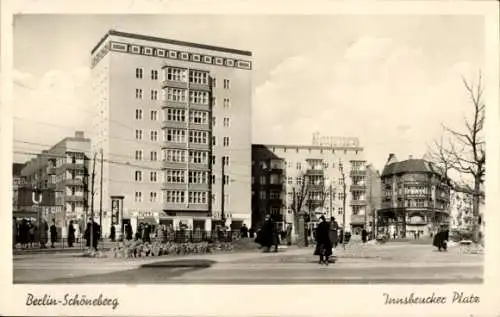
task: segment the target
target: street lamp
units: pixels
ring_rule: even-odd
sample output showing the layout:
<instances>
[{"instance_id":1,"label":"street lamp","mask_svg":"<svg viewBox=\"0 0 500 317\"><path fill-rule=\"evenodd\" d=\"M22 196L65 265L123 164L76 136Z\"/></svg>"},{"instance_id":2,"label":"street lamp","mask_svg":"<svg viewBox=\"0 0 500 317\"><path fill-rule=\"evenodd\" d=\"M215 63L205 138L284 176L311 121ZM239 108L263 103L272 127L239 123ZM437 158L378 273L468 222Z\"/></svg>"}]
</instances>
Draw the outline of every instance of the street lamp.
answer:
<instances>
[{"instance_id":1,"label":"street lamp","mask_svg":"<svg viewBox=\"0 0 500 317\"><path fill-rule=\"evenodd\" d=\"M343 193L343 212L342 216L343 220L342 240L343 248L345 251L345 246L346 226L346 189L345 176L343 166L343 164L341 160L339 160L339 169L341 174Z\"/></svg>"},{"instance_id":2,"label":"street lamp","mask_svg":"<svg viewBox=\"0 0 500 317\"><path fill-rule=\"evenodd\" d=\"M328 189L329 203L329 211L327 215L328 218L330 218L333 216L333 212L332 210L333 206L332 202L333 190L333 181L329 179L326 179L324 185L325 183L325 190L326 188ZM324 194L326 195L326 191ZM325 208L325 206L322 207Z\"/></svg>"}]
</instances>

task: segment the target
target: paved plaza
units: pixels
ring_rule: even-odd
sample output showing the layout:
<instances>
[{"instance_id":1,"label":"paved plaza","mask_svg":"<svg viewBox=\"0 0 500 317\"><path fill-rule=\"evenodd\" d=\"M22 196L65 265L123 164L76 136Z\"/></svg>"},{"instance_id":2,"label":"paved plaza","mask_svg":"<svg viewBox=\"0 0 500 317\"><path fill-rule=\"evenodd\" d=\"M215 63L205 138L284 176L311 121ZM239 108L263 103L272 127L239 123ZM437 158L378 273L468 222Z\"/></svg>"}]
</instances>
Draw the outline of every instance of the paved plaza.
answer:
<instances>
[{"instance_id":1,"label":"paved plaza","mask_svg":"<svg viewBox=\"0 0 500 317\"><path fill-rule=\"evenodd\" d=\"M483 254L471 254L458 247L451 248L448 252L438 252L428 245L411 245L404 243L389 243L384 245L366 245L356 244L350 245L344 250L339 247L337 262L328 266L318 264L312 248L297 248L283 249L278 253L245 252L171 257L156 257L133 259L124 259L104 258L100 259L84 258L78 253L66 254L18 255L14 257L14 283L116 283L131 284L138 283L221 284L293 284L318 283L322 284L413 283L419 284L436 283L482 283L483 267Z\"/></svg>"}]
</instances>

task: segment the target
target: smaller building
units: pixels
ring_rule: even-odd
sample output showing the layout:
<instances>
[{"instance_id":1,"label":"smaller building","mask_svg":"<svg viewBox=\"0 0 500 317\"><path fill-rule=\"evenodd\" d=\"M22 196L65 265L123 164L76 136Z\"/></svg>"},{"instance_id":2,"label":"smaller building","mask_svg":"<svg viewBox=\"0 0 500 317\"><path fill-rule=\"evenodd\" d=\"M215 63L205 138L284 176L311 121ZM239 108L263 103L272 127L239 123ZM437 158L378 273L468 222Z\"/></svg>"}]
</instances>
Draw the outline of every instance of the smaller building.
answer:
<instances>
[{"instance_id":1,"label":"smaller building","mask_svg":"<svg viewBox=\"0 0 500 317\"><path fill-rule=\"evenodd\" d=\"M450 194L450 230L472 230L473 223L474 219L473 214L473 190L467 186L460 186L456 185L452 187Z\"/></svg>"},{"instance_id":2,"label":"smaller building","mask_svg":"<svg viewBox=\"0 0 500 317\"><path fill-rule=\"evenodd\" d=\"M432 163L422 159L411 158L399 162L394 154L390 154L381 176L382 188L382 207L378 216L378 223L379 233L383 232L393 236L405 238L407 237L432 236L441 225L449 225L450 184L439 169Z\"/></svg>"},{"instance_id":3,"label":"smaller building","mask_svg":"<svg viewBox=\"0 0 500 317\"><path fill-rule=\"evenodd\" d=\"M65 228L70 220L84 223L88 211L89 191L89 165L90 139L86 138L83 132L77 131L74 136L65 138L49 149L43 151L34 158L26 163L21 172L22 185L18 188L18 203L22 212L36 215L36 218L44 217L48 220L55 219L58 227ZM35 206L32 200L32 194L35 187L42 191L42 200L39 207Z\"/></svg>"}]
</instances>

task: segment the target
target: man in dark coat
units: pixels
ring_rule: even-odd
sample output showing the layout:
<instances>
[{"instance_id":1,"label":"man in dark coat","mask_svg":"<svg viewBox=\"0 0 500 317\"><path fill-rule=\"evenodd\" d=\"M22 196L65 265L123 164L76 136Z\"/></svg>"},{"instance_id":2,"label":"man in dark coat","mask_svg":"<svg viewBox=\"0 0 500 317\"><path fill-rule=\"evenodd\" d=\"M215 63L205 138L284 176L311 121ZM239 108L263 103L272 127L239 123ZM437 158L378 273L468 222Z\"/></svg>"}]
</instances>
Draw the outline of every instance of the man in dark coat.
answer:
<instances>
[{"instance_id":1,"label":"man in dark coat","mask_svg":"<svg viewBox=\"0 0 500 317\"><path fill-rule=\"evenodd\" d=\"M248 229L246 225L247 224L243 224L243 225L240 229L240 234L241 238L248 238Z\"/></svg>"},{"instance_id":2,"label":"man in dark coat","mask_svg":"<svg viewBox=\"0 0 500 317\"><path fill-rule=\"evenodd\" d=\"M114 225L111 225L110 232L110 240L113 242L115 242L116 234L116 230Z\"/></svg>"},{"instance_id":3,"label":"man in dark coat","mask_svg":"<svg viewBox=\"0 0 500 317\"><path fill-rule=\"evenodd\" d=\"M277 239L274 228L274 224L271 219L269 215L266 215L266 217L258 236L258 242L264 249L267 253L270 250L271 246L276 245L276 250L277 252L277 247L275 239Z\"/></svg>"},{"instance_id":4,"label":"man in dark coat","mask_svg":"<svg viewBox=\"0 0 500 317\"><path fill-rule=\"evenodd\" d=\"M126 238L128 240L132 240L133 235L132 228L130 224L126 224L125 226Z\"/></svg>"},{"instance_id":5,"label":"man in dark coat","mask_svg":"<svg viewBox=\"0 0 500 317\"><path fill-rule=\"evenodd\" d=\"M319 264L323 264L328 265L329 261L329 257L331 256L332 252L332 242L330 241L330 237L329 233L330 229L329 223L327 223L324 216L320 216L320 222L316 229L316 243L317 241L316 248L314 254L319 256Z\"/></svg>"},{"instance_id":6,"label":"man in dark coat","mask_svg":"<svg viewBox=\"0 0 500 317\"><path fill-rule=\"evenodd\" d=\"M12 238L13 248L15 248L17 243L18 237L18 230L17 221L15 217L13 217L13 223Z\"/></svg>"},{"instance_id":7,"label":"man in dark coat","mask_svg":"<svg viewBox=\"0 0 500 317\"><path fill-rule=\"evenodd\" d=\"M338 244L339 238L338 234L339 226L334 217L331 217L329 225L329 235L330 241L332 245L332 256L333 254L333 250Z\"/></svg>"},{"instance_id":8,"label":"man in dark coat","mask_svg":"<svg viewBox=\"0 0 500 317\"><path fill-rule=\"evenodd\" d=\"M433 245L439 249L437 250L441 252L442 250L447 251L447 242L449 238L449 231L446 227L442 227L439 232L435 235L433 241Z\"/></svg>"},{"instance_id":9,"label":"man in dark coat","mask_svg":"<svg viewBox=\"0 0 500 317\"><path fill-rule=\"evenodd\" d=\"M55 219L52 220L52 225L50 227L50 232L51 248L54 248L54 243L58 242L57 241L57 228L55 223Z\"/></svg>"},{"instance_id":10,"label":"man in dark coat","mask_svg":"<svg viewBox=\"0 0 500 317\"><path fill-rule=\"evenodd\" d=\"M361 234L362 238L362 242L365 243L367 242L368 232L367 233L366 229L363 228Z\"/></svg>"},{"instance_id":11,"label":"man in dark coat","mask_svg":"<svg viewBox=\"0 0 500 317\"><path fill-rule=\"evenodd\" d=\"M86 231L85 232L86 246L90 248L91 244L91 239L92 241L92 246L96 251L98 244L98 240L100 236L100 226L96 222L91 219L90 219L87 225Z\"/></svg>"},{"instance_id":12,"label":"man in dark coat","mask_svg":"<svg viewBox=\"0 0 500 317\"><path fill-rule=\"evenodd\" d=\"M69 222L68 229L68 245L70 248L73 247L73 244L75 240L75 229L73 221L72 220Z\"/></svg>"},{"instance_id":13,"label":"man in dark coat","mask_svg":"<svg viewBox=\"0 0 500 317\"><path fill-rule=\"evenodd\" d=\"M46 220L44 219L42 219L40 223L39 230L39 236L40 248L46 248L46 244L48 240L47 234L48 234L49 227Z\"/></svg>"}]
</instances>

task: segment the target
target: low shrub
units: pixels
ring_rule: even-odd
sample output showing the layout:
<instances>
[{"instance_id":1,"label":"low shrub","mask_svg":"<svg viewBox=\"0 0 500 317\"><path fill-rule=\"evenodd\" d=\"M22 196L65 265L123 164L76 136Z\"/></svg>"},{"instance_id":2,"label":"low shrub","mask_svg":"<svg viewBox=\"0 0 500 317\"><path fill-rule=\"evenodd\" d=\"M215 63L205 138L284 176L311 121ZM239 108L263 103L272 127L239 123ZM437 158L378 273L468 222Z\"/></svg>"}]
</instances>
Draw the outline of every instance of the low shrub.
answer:
<instances>
[{"instance_id":1,"label":"low shrub","mask_svg":"<svg viewBox=\"0 0 500 317\"><path fill-rule=\"evenodd\" d=\"M233 251L233 243L210 243L206 242L194 243L181 243L167 242L163 243L159 242L145 243L139 240L137 241L123 241L119 242L107 253L108 257L123 258L133 258L157 256L170 256L181 255L202 254L206 254L214 252L226 252Z\"/></svg>"}]
</instances>

